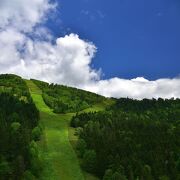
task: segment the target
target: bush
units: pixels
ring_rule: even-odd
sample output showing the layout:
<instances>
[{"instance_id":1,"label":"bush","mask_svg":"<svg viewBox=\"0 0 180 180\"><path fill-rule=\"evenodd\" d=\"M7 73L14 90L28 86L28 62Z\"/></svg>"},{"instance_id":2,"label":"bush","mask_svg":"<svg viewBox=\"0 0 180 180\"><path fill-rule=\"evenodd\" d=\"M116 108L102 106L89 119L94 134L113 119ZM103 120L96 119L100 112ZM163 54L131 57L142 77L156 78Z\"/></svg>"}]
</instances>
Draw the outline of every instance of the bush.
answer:
<instances>
[{"instance_id":1,"label":"bush","mask_svg":"<svg viewBox=\"0 0 180 180\"><path fill-rule=\"evenodd\" d=\"M79 139L77 143L76 150L77 148L78 154L80 157L83 157L84 153L85 153L86 149L87 146L85 141L83 139Z\"/></svg>"},{"instance_id":2,"label":"bush","mask_svg":"<svg viewBox=\"0 0 180 180\"><path fill-rule=\"evenodd\" d=\"M127 178L119 172L118 171L114 172L113 173L112 169L107 169L103 178L103 180L127 180Z\"/></svg>"},{"instance_id":3,"label":"bush","mask_svg":"<svg viewBox=\"0 0 180 180\"><path fill-rule=\"evenodd\" d=\"M23 176L23 180L36 180L35 176L29 171L27 171L29 170L25 171Z\"/></svg>"},{"instance_id":4,"label":"bush","mask_svg":"<svg viewBox=\"0 0 180 180\"><path fill-rule=\"evenodd\" d=\"M113 174L111 179L114 180L127 180L127 178L125 176L118 172L116 172Z\"/></svg>"},{"instance_id":5,"label":"bush","mask_svg":"<svg viewBox=\"0 0 180 180\"><path fill-rule=\"evenodd\" d=\"M79 118L72 118L71 122L71 126L74 127L78 127L80 121Z\"/></svg>"},{"instance_id":6,"label":"bush","mask_svg":"<svg viewBox=\"0 0 180 180\"><path fill-rule=\"evenodd\" d=\"M85 170L91 173L94 173L96 168L96 161L97 163L96 158L96 152L93 150L86 150L83 157L83 161L82 165Z\"/></svg>"},{"instance_id":7,"label":"bush","mask_svg":"<svg viewBox=\"0 0 180 180\"><path fill-rule=\"evenodd\" d=\"M79 135L83 132L83 128L79 127L75 129L75 131L74 135L77 136L81 136Z\"/></svg>"},{"instance_id":8,"label":"bush","mask_svg":"<svg viewBox=\"0 0 180 180\"><path fill-rule=\"evenodd\" d=\"M14 132L18 131L21 126L22 125L18 122L14 122L10 124L12 125L11 126L12 132Z\"/></svg>"},{"instance_id":9,"label":"bush","mask_svg":"<svg viewBox=\"0 0 180 180\"><path fill-rule=\"evenodd\" d=\"M40 135L41 137L42 132L39 126L35 127L32 131L32 139L36 141L40 140Z\"/></svg>"},{"instance_id":10,"label":"bush","mask_svg":"<svg viewBox=\"0 0 180 180\"><path fill-rule=\"evenodd\" d=\"M10 169L9 164L6 160L2 160L0 163L0 177L5 177L10 173Z\"/></svg>"},{"instance_id":11,"label":"bush","mask_svg":"<svg viewBox=\"0 0 180 180\"><path fill-rule=\"evenodd\" d=\"M105 172L105 176L104 174L103 180L110 180L113 174L113 171L111 169L107 169Z\"/></svg>"},{"instance_id":12,"label":"bush","mask_svg":"<svg viewBox=\"0 0 180 180\"><path fill-rule=\"evenodd\" d=\"M31 161L31 172L36 176L38 176L42 170L43 165L42 163L42 159L41 159L39 154L38 147L35 141L32 141L30 145L30 149Z\"/></svg>"}]
</instances>

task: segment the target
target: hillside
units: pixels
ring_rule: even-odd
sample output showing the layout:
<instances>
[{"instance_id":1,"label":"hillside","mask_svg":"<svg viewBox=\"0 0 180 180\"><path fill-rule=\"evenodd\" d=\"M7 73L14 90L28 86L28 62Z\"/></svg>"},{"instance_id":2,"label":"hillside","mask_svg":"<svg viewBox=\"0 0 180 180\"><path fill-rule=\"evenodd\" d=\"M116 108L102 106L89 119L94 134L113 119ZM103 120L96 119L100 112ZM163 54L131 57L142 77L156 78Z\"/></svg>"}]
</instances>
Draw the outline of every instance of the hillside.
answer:
<instances>
[{"instance_id":1,"label":"hillside","mask_svg":"<svg viewBox=\"0 0 180 180\"><path fill-rule=\"evenodd\" d=\"M68 135L68 125L72 115L71 114L59 115L53 113L51 109L44 103L41 90L31 81L26 81L31 93L33 99L36 105L40 112L40 121L44 129L43 134L41 140L38 144L39 151L42 158L43 168L41 173L38 178L41 179L53 179L55 180L60 178L65 179L79 180L83 179L83 176L76 155L71 146L69 142Z\"/></svg>"},{"instance_id":2,"label":"hillside","mask_svg":"<svg viewBox=\"0 0 180 180\"><path fill-rule=\"evenodd\" d=\"M71 119L71 126L77 129L79 138L76 147L79 156L82 160L81 167L91 173L95 174L103 180L115 179L122 180L132 180L136 179L151 180L157 179L164 180L180 180L180 100L176 99L164 100L160 98L157 100L153 99L151 100L145 99L141 101L129 99L121 98L114 104L106 109L106 111L91 113L93 112L78 114Z\"/></svg>"},{"instance_id":3,"label":"hillside","mask_svg":"<svg viewBox=\"0 0 180 180\"><path fill-rule=\"evenodd\" d=\"M1 162L0 167L0 179L21 179L19 178L28 179L59 179L59 177L65 179L84 179L84 176L79 165L79 161L70 143L68 134L70 121L77 111L83 110L88 111L98 111L104 109L104 108L109 100L101 96L95 94L69 87L54 85L49 85L43 82L35 80L30 81L28 80L24 80L18 76L10 74L0 75L0 110L1 114L0 119L1 126L0 127L0 133L2 138L0 141L0 153ZM59 102L68 105L63 111ZM52 103L51 106L47 103L47 95L50 103ZM63 113L57 115L52 112ZM87 176L93 178L93 176L89 175ZM47 104L51 107L49 108L46 104Z\"/></svg>"},{"instance_id":4,"label":"hillside","mask_svg":"<svg viewBox=\"0 0 180 180\"><path fill-rule=\"evenodd\" d=\"M74 88L55 84L50 84L37 80L25 80L18 76L6 74L7 75L0 75L0 133L1 137L0 142L0 179L4 180L25 179L29 180L38 179L57 180L61 179L66 180L95 180L99 179L108 180L135 180L139 179L146 180L180 180L180 99L151 99L135 100L126 98L114 99L108 98L92 93Z\"/></svg>"},{"instance_id":5,"label":"hillside","mask_svg":"<svg viewBox=\"0 0 180 180\"><path fill-rule=\"evenodd\" d=\"M77 112L90 107L98 103L103 103L101 102L106 101L106 98L102 96L89 92L75 88L65 86L61 85L54 84L50 84L40 81L36 80L32 80L42 91L43 98L45 102L49 107L53 109L55 113L60 113Z\"/></svg>"}]
</instances>

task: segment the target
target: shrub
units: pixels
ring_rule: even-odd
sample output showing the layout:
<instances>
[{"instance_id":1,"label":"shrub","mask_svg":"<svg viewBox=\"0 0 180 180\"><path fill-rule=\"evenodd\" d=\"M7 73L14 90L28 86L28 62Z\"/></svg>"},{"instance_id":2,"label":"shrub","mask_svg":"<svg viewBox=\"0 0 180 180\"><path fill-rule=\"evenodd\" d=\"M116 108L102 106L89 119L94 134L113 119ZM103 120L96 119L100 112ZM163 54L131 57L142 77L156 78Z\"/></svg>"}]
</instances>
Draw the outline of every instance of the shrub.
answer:
<instances>
[{"instance_id":1,"label":"shrub","mask_svg":"<svg viewBox=\"0 0 180 180\"><path fill-rule=\"evenodd\" d=\"M96 168L96 161L97 163L96 158L96 152L93 150L86 150L83 157L83 161L82 165L85 170L91 173L94 173Z\"/></svg>"},{"instance_id":2,"label":"shrub","mask_svg":"<svg viewBox=\"0 0 180 180\"><path fill-rule=\"evenodd\" d=\"M83 157L84 153L85 153L86 149L87 146L85 141L83 139L79 139L77 143L76 150L77 148L78 154L80 157Z\"/></svg>"},{"instance_id":3,"label":"shrub","mask_svg":"<svg viewBox=\"0 0 180 180\"><path fill-rule=\"evenodd\" d=\"M32 131L32 139L36 141L40 140L40 135L41 137L42 132L39 126L35 127Z\"/></svg>"}]
</instances>

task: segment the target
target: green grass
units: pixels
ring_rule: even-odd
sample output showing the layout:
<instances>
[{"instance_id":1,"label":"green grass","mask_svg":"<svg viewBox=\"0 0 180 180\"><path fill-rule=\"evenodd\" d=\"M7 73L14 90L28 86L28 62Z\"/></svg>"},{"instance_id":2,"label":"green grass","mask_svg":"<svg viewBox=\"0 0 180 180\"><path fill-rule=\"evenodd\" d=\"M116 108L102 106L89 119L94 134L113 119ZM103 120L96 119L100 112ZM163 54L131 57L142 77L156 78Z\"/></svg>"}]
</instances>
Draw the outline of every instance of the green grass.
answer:
<instances>
[{"instance_id":1,"label":"green grass","mask_svg":"<svg viewBox=\"0 0 180 180\"><path fill-rule=\"evenodd\" d=\"M39 179L46 180L80 180L84 179L83 173L80 168L79 162L75 153L69 141L68 134L68 130L69 122L73 114L66 114L60 115L54 114L50 108L44 103L41 90L31 81L26 81L33 99L37 107L40 111L40 123L44 126L44 131L43 136L38 144L39 146L39 150L43 160L43 170L41 175Z\"/></svg>"}]
</instances>

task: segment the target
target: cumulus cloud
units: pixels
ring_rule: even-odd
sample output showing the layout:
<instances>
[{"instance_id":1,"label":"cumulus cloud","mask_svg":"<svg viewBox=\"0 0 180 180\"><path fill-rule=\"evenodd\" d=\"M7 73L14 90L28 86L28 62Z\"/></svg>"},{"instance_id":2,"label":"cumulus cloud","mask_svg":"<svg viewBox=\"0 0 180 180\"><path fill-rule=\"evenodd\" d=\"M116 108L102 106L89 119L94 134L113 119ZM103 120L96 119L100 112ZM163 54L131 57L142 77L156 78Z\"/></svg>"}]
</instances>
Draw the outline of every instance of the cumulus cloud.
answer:
<instances>
[{"instance_id":1,"label":"cumulus cloud","mask_svg":"<svg viewBox=\"0 0 180 180\"><path fill-rule=\"evenodd\" d=\"M161 79L154 81L150 81L141 77L137 77L139 78L128 80L126 79L114 78L107 80L103 80L96 82L93 83L84 87L84 89L98 93L108 97L126 97L138 99L149 98L160 98L158 97L165 98L170 98L174 97L175 98L179 98L180 96L180 80L179 78L169 79Z\"/></svg>"},{"instance_id":2,"label":"cumulus cloud","mask_svg":"<svg viewBox=\"0 0 180 180\"><path fill-rule=\"evenodd\" d=\"M20 61L16 65L10 66L10 70L12 73L19 74L26 77L30 78L31 77L51 82L61 83L76 86L80 86L93 80L99 80L99 72L90 68L90 64L96 50L96 47L91 43L82 40L77 36L79 35L71 34L57 39L55 44L51 44L50 42L34 41L29 39L25 40L24 44L23 44L25 51L20 54Z\"/></svg>"},{"instance_id":3,"label":"cumulus cloud","mask_svg":"<svg viewBox=\"0 0 180 180\"><path fill-rule=\"evenodd\" d=\"M50 4L48 0L1 0L0 3L0 28L9 28L9 27L17 29L15 30L20 30L25 32L30 31L31 31L33 27L39 23L41 23L46 14L52 9L54 9L56 5L51 3Z\"/></svg>"},{"instance_id":4,"label":"cumulus cloud","mask_svg":"<svg viewBox=\"0 0 180 180\"><path fill-rule=\"evenodd\" d=\"M96 46L92 43L81 39L77 34L71 34L55 39L43 25L49 13L56 8L56 5L47 0L1 0L0 3L0 60L0 73L14 73L22 76L26 78L34 78L56 83L64 84L77 87L110 97L130 97L139 99L146 98L153 98L164 97L162 98L180 97L180 78L168 79L161 79L154 81L150 81L142 77L138 77L130 80L118 78L117 77L106 80L101 80L101 70L96 70L91 67L93 57L94 57L97 50Z\"/></svg>"}]
</instances>

